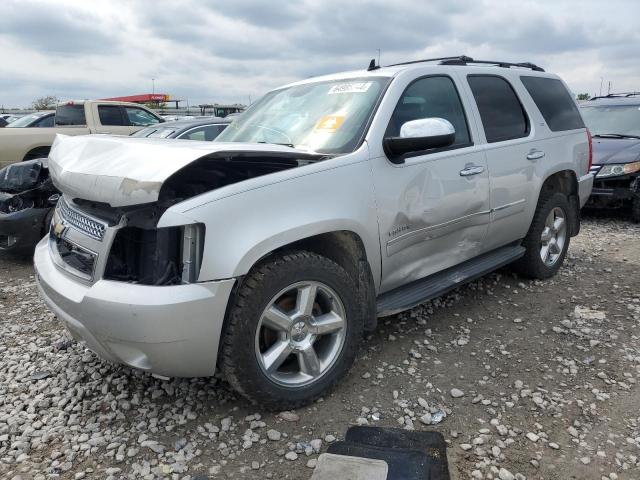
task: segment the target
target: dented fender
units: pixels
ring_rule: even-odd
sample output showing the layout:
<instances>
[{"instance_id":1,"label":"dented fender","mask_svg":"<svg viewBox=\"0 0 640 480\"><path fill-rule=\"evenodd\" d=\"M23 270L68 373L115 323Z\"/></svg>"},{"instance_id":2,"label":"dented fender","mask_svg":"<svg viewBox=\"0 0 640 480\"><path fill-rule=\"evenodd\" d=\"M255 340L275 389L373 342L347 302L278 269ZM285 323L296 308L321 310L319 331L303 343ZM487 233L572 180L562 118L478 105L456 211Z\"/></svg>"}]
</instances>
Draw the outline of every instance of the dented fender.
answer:
<instances>
[{"instance_id":1,"label":"dented fender","mask_svg":"<svg viewBox=\"0 0 640 480\"><path fill-rule=\"evenodd\" d=\"M351 154L299 168L262 177L263 182L253 179L216 190L175 205L167 210L158 223L159 227L175 225L182 221L204 223L206 228L204 251L199 281L215 280L238 277L247 274L254 264L272 251L300 240L324 233L339 231L352 231L362 240L376 286L379 285L381 269L380 250L374 195L366 142L359 150Z\"/></svg>"}]
</instances>

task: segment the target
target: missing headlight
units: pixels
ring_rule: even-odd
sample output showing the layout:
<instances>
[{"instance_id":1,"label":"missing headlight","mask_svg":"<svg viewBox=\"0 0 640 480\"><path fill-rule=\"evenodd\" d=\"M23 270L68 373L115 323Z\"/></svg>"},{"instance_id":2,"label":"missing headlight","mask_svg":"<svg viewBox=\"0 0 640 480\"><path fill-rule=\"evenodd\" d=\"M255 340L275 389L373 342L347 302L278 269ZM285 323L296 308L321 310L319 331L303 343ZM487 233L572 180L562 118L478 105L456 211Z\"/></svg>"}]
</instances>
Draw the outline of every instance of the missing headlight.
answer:
<instances>
[{"instance_id":1,"label":"missing headlight","mask_svg":"<svg viewBox=\"0 0 640 480\"><path fill-rule=\"evenodd\" d=\"M136 227L125 227L119 230L115 238L110 251L104 275L106 279L149 285L175 285L197 281L202 257L204 237L204 226L200 224L176 227L149 229L144 229Z\"/></svg>"}]
</instances>

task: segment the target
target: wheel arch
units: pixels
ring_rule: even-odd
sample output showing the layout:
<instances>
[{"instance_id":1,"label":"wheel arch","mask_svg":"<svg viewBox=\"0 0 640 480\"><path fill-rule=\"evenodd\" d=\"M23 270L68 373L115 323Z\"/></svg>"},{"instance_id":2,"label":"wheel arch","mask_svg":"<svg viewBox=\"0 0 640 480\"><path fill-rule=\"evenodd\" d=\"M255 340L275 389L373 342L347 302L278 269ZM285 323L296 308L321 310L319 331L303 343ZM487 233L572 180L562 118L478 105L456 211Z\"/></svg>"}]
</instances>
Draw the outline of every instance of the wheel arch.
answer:
<instances>
[{"instance_id":1,"label":"wheel arch","mask_svg":"<svg viewBox=\"0 0 640 480\"><path fill-rule=\"evenodd\" d=\"M580 229L580 205L578 193L578 182L576 173L571 169L557 171L549 174L542 183L538 198L538 204L554 193L562 193L567 196L571 209L570 235L574 236L578 234Z\"/></svg>"},{"instance_id":2,"label":"wheel arch","mask_svg":"<svg viewBox=\"0 0 640 480\"><path fill-rule=\"evenodd\" d=\"M289 241L271 249L252 262L250 266L242 268L247 272L251 271L267 259L271 258L275 255L281 255L291 251L309 251L325 257L340 265L351 277L357 281L358 289L359 303L362 307L362 314L365 321L365 330L370 331L376 328L375 302L377 289L372 261L379 262L379 258L370 259L365 243L360 235L353 230L345 229L327 231Z\"/></svg>"},{"instance_id":3,"label":"wheel arch","mask_svg":"<svg viewBox=\"0 0 640 480\"><path fill-rule=\"evenodd\" d=\"M38 158L44 158L48 157L51 147L50 145L39 145L41 146L32 147L23 157L22 161L26 161L31 160Z\"/></svg>"}]
</instances>

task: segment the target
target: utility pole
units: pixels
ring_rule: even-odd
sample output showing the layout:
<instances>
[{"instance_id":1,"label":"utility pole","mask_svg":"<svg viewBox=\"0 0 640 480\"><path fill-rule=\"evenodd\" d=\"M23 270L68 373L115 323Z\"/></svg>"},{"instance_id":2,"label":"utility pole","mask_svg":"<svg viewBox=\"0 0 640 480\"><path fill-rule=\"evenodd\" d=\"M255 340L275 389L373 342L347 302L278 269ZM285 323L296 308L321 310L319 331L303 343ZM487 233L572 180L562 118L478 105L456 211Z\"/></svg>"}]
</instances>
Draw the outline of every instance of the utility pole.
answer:
<instances>
[{"instance_id":1,"label":"utility pole","mask_svg":"<svg viewBox=\"0 0 640 480\"><path fill-rule=\"evenodd\" d=\"M607 94L609 95L611 92L611 81L609 81L608 84L608 90Z\"/></svg>"},{"instance_id":2,"label":"utility pole","mask_svg":"<svg viewBox=\"0 0 640 480\"><path fill-rule=\"evenodd\" d=\"M378 54L378 66L381 66L380 61L381 53L381 49L378 48L377 50Z\"/></svg>"},{"instance_id":3,"label":"utility pole","mask_svg":"<svg viewBox=\"0 0 640 480\"><path fill-rule=\"evenodd\" d=\"M151 79L152 81L152 94L155 94L155 78L152 77Z\"/></svg>"}]
</instances>

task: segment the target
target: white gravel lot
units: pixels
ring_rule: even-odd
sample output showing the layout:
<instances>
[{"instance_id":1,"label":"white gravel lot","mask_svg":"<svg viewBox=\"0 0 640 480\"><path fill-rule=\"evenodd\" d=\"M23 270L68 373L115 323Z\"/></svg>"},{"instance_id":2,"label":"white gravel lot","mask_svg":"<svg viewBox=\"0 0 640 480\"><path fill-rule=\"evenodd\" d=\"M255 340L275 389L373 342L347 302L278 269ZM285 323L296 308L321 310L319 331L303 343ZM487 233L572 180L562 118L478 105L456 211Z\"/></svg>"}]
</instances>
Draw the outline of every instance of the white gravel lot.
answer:
<instances>
[{"instance_id":1,"label":"white gravel lot","mask_svg":"<svg viewBox=\"0 0 640 480\"><path fill-rule=\"evenodd\" d=\"M366 339L354 368L332 393L313 405L295 412L269 413L235 395L221 379L163 380L103 361L67 337L62 327L37 298L30 261L0 256L0 477L9 479L152 478L310 478L317 456L332 442L342 437L350 424L367 424L442 431L449 444L450 471L453 479L640 479L640 284L640 227L621 220L586 219L581 235L573 240L567 261L557 278L544 282L520 280L506 268L442 298L381 322L377 331ZM431 424L445 413L441 423Z\"/></svg>"}]
</instances>

